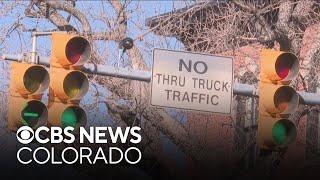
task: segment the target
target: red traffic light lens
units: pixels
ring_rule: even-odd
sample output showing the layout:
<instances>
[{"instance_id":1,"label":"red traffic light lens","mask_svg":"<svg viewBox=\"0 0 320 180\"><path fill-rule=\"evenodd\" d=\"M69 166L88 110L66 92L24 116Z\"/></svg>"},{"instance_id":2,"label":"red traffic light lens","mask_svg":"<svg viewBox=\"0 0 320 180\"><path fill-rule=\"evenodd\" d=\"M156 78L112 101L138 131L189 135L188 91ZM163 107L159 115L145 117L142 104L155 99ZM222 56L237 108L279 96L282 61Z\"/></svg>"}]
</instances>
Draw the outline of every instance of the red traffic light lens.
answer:
<instances>
[{"instance_id":1,"label":"red traffic light lens","mask_svg":"<svg viewBox=\"0 0 320 180\"><path fill-rule=\"evenodd\" d=\"M277 60L276 65L276 71L278 75L281 79L285 79L288 75L290 71L290 68L288 64L286 63L288 62L282 61Z\"/></svg>"},{"instance_id":2,"label":"red traffic light lens","mask_svg":"<svg viewBox=\"0 0 320 180\"><path fill-rule=\"evenodd\" d=\"M297 58L294 54L290 53L282 53L277 59L275 65L275 69L277 74L280 78L282 80L286 79L287 80L291 80L297 75L299 67L298 59Z\"/></svg>"},{"instance_id":3,"label":"red traffic light lens","mask_svg":"<svg viewBox=\"0 0 320 180\"><path fill-rule=\"evenodd\" d=\"M81 37L75 37L71 39L70 39L66 46L66 55L69 62L73 65L78 63L81 61L87 61L90 57L90 55L91 51L89 42L85 39Z\"/></svg>"}]
</instances>

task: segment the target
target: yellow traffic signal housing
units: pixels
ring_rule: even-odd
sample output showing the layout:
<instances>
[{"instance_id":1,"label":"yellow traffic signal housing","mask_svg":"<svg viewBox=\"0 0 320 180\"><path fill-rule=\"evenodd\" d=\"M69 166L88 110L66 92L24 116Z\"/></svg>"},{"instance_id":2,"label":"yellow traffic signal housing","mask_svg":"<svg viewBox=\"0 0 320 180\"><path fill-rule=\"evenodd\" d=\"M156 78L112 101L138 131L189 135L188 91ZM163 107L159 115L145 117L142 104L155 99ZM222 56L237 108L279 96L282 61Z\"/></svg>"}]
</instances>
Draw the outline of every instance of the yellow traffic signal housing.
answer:
<instances>
[{"instance_id":1,"label":"yellow traffic signal housing","mask_svg":"<svg viewBox=\"0 0 320 180\"><path fill-rule=\"evenodd\" d=\"M297 58L294 54L288 52L284 52L267 49L263 49L261 53L260 80L262 82L276 84L286 84L286 85L290 84L292 80L296 77L299 71L299 62Z\"/></svg>"},{"instance_id":2,"label":"yellow traffic signal housing","mask_svg":"<svg viewBox=\"0 0 320 180\"><path fill-rule=\"evenodd\" d=\"M75 127L73 128L77 129L82 126L86 126L87 117L85 111L77 104L68 104L56 102L49 104L49 108L50 116L49 114L50 119L48 123L49 126L56 126L64 128L70 126Z\"/></svg>"},{"instance_id":3,"label":"yellow traffic signal housing","mask_svg":"<svg viewBox=\"0 0 320 180\"><path fill-rule=\"evenodd\" d=\"M51 84L50 87L55 97L64 102L70 101L75 102L79 101L88 91L89 87L89 82L86 75L82 72L78 70L67 70L59 68L52 68L50 71Z\"/></svg>"},{"instance_id":4,"label":"yellow traffic signal housing","mask_svg":"<svg viewBox=\"0 0 320 180\"><path fill-rule=\"evenodd\" d=\"M260 148L263 149L274 150L278 150L284 148L291 143L296 139L296 129L294 123L293 123L289 120L285 118L277 118L265 116L260 116L259 121L263 121L264 122L259 122L258 126L262 126L264 127L259 127L258 134L259 137L258 142Z\"/></svg>"},{"instance_id":5,"label":"yellow traffic signal housing","mask_svg":"<svg viewBox=\"0 0 320 180\"><path fill-rule=\"evenodd\" d=\"M64 32L57 32L52 34L52 48L51 65L54 67L63 67L67 69L74 68L72 69L80 68L90 59L91 53L91 47L89 41L83 37L75 35L68 34Z\"/></svg>"},{"instance_id":6,"label":"yellow traffic signal housing","mask_svg":"<svg viewBox=\"0 0 320 180\"><path fill-rule=\"evenodd\" d=\"M293 122L288 119L291 114L295 112L299 104L299 96L295 90L291 87L289 85L293 79L297 76L299 69L299 63L297 57L291 53L265 49L261 53L260 79L259 90L259 108L258 131L258 144L261 149L278 150L286 147L296 139L296 128Z\"/></svg>"},{"instance_id":7,"label":"yellow traffic signal housing","mask_svg":"<svg viewBox=\"0 0 320 180\"><path fill-rule=\"evenodd\" d=\"M89 82L87 76L81 71L82 65L89 60L91 52L91 47L89 41L83 37L62 32L57 32L52 34L52 52L50 64L50 78L49 101L49 115L48 126L58 126L63 127L72 126L77 129L77 128L86 124L87 119L85 111L79 106L80 101L88 91L89 87Z\"/></svg>"},{"instance_id":8,"label":"yellow traffic signal housing","mask_svg":"<svg viewBox=\"0 0 320 180\"><path fill-rule=\"evenodd\" d=\"M295 90L291 87L286 85L278 85L261 82L260 84L259 93L262 96L259 96L259 102L261 102L260 107L259 105L260 114L266 116L284 117L288 117L291 113L295 111L298 106L299 102L299 97Z\"/></svg>"},{"instance_id":9,"label":"yellow traffic signal housing","mask_svg":"<svg viewBox=\"0 0 320 180\"><path fill-rule=\"evenodd\" d=\"M38 65L34 65L23 63L13 62L11 68L11 75L9 91L10 95L9 99L8 122L8 129L15 132L19 127L27 125L35 129L39 126L46 125L48 114L47 108L44 103L41 102L42 94L48 89L49 85L49 75L46 69L42 66Z\"/></svg>"}]
</instances>

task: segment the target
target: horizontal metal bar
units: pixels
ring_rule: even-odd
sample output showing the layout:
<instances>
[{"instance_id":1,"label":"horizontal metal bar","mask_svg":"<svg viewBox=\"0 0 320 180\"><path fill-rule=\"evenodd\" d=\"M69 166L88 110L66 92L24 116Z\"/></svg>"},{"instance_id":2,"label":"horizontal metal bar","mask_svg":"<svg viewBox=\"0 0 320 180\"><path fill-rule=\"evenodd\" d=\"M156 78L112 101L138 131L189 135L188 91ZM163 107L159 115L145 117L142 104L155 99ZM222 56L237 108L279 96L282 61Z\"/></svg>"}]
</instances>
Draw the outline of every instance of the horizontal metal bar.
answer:
<instances>
[{"instance_id":1,"label":"horizontal metal bar","mask_svg":"<svg viewBox=\"0 0 320 180\"><path fill-rule=\"evenodd\" d=\"M23 55L17 55L7 54L3 54L2 57L3 60L16 61L22 61L24 57Z\"/></svg>"},{"instance_id":2,"label":"horizontal metal bar","mask_svg":"<svg viewBox=\"0 0 320 180\"><path fill-rule=\"evenodd\" d=\"M150 82L152 77L152 75L150 71L133 70L125 68L119 68L111 66L105 65L85 64L82 70L87 73L92 74L98 75L115 77L128 79L141 81ZM258 92L254 85L234 83L233 92L235 95L239 95L252 97L258 97ZM320 105L320 94L311 93L303 92L298 92L301 99L301 103L307 105ZM19 55L3 54L1 59L12 61L23 61L24 55ZM38 64L49 66L50 58L46 57L38 57Z\"/></svg>"},{"instance_id":3,"label":"horizontal metal bar","mask_svg":"<svg viewBox=\"0 0 320 180\"><path fill-rule=\"evenodd\" d=\"M133 70L126 68L115 67L107 65L106 65L85 64L82 70L83 71L90 74L94 74L98 75L115 77L141 81L150 82L151 80L151 72L149 71ZM24 56L20 55L17 55L3 54L1 59L12 61L23 61ZM48 66L50 65L50 59L51 58L38 56L37 59L38 64Z\"/></svg>"},{"instance_id":4,"label":"horizontal metal bar","mask_svg":"<svg viewBox=\"0 0 320 180\"><path fill-rule=\"evenodd\" d=\"M297 93L300 95L301 99L300 103L302 104L309 105L320 105L320 94L313 93L301 92L301 91Z\"/></svg>"},{"instance_id":5,"label":"horizontal metal bar","mask_svg":"<svg viewBox=\"0 0 320 180\"><path fill-rule=\"evenodd\" d=\"M32 32L31 36L37 36L35 37L42 36L50 36L54 33L61 32L62 33L66 33L66 31L45 31L41 32L39 31L35 31L33 32ZM79 34L82 35L82 36L86 34L84 33Z\"/></svg>"},{"instance_id":6,"label":"horizontal metal bar","mask_svg":"<svg viewBox=\"0 0 320 180\"><path fill-rule=\"evenodd\" d=\"M250 96L256 96L256 90L254 86L252 85L246 84L234 83L233 89L233 93L237 95Z\"/></svg>"},{"instance_id":7,"label":"horizontal metal bar","mask_svg":"<svg viewBox=\"0 0 320 180\"><path fill-rule=\"evenodd\" d=\"M48 31L46 32L42 32L34 31L36 32L32 32L32 36L47 36L52 35L53 32Z\"/></svg>"},{"instance_id":8,"label":"horizontal metal bar","mask_svg":"<svg viewBox=\"0 0 320 180\"><path fill-rule=\"evenodd\" d=\"M123 78L128 79L141 81L150 82L151 78L151 73L148 71L133 70L125 68L116 67L104 65L86 64L85 64L82 70L87 73L91 74L95 74L99 75L116 77L119 78Z\"/></svg>"},{"instance_id":9,"label":"horizontal metal bar","mask_svg":"<svg viewBox=\"0 0 320 180\"><path fill-rule=\"evenodd\" d=\"M237 95L250 96L250 97L254 96L255 97L259 97L258 95L258 91L253 85L236 83L234 85L233 93ZM298 91L297 93L299 94L300 98L300 103L306 105L320 105L320 94L314 93L310 93L302 91Z\"/></svg>"}]
</instances>

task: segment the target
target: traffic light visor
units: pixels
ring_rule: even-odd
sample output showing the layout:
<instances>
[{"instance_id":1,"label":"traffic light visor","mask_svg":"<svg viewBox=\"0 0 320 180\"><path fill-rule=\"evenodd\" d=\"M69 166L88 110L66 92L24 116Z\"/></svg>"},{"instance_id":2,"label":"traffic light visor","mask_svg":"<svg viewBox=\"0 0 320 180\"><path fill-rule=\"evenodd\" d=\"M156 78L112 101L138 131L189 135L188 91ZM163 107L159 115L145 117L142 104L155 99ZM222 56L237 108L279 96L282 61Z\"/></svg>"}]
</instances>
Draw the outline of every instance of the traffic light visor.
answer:
<instances>
[{"instance_id":1,"label":"traffic light visor","mask_svg":"<svg viewBox=\"0 0 320 180\"><path fill-rule=\"evenodd\" d=\"M85 63L90 57L91 51L90 43L84 38L79 36L74 36L76 37L71 38L66 45L66 50L65 48L66 54L66 56L71 65L81 65Z\"/></svg>"},{"instance_id":2,"label":"traffic light visor","mask_svg":"<svg viewBox=\"0 0 320 180\"><path fill-rule=\"evenodd\" d=\"M46 121L48 117L48 111L46 107L41 101L35 100L30 100L32 101L28 101L22 109L21 113L22 123L24 125L29 126L33 128L37 126L39 124L44 124L39 122L41 122Z\"/></svg>"},{"instance_id":3,"label":"traffic light visor","mask_svg":"<svg viewBox=\"0 0 320 180\"><path fill-rule=\"evenodd\" d=\"M86 120L86 115L85 111L81 108L77 106L69 106L71 107L67 107L63 112L61 116L61 124L63 128L70 126L75 128L79 125L77 124L83 123L83 125Z\"/></svg>"},{"instance_id":4,"label":"traffic light visor","mask_svg":"<svg viewBox=\"0 0 320 180\"><path fill-rule=\"evenodd\" d=\"M71 71L71 72L67 74L64 80L63 85L64 90L66 95L71 99L79 99L83 97L87 92L89 88L89 83L87 78L85 74L80 71Z\"/></svg>"},{"instance_id":5,"label":"traffic light visor","mask_svg":"<svg viewBox=\"0 0 320 180\"><path fill-rule=\"evenodd\" d=\"M297 133L295 125L290 121L287 119L281 119L275 123L272 129L272 134L273 140L276 145L281 145L285 146L291 143L296 139L296 135Z\"/></svg>"},{"instance_id":6,"label":"traffic light visor","mask_svg":"<svg viewBox=\"0 0 320 180\"><path fill-rule=\"evenodd\" d=\"M297 76L299 69L299 63L297 58L294 54L285 52L281 54L280 54L277 59L275 63L275 68L276 72L280 79L284 81L288 81L292 80Z\"/></svg>"},{"instance_id":7,"label":"traffic light visor","mask_svg":"<svg viewBox=\"0 0 320 180\"><path fill-rule=\"evenodd\" d=\"M25 88L29 93L30 94L39 94L43 92L48 88L49 84L49 76L48 72L44 67L40 66L30 66L25 72L23 76L23 81Z\"/></svg>"}]
</instances>

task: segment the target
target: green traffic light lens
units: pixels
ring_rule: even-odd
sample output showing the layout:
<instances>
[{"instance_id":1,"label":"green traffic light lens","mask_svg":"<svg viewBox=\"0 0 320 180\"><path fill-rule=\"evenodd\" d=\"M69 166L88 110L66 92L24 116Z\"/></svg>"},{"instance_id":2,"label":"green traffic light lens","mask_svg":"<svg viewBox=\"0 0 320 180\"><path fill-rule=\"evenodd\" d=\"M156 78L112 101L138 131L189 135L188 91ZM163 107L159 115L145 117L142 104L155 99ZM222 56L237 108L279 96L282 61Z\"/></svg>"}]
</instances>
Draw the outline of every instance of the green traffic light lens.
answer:
<instances>
[{"instance_id":1,"label":"green traffic light lens","mask_svg":"<svg viewBox=\"0 0 320 180\"><path fill-rule=\"evenodd\" d=\"M40 66L31 66L25 73L23 79L25 88L32 94L38 91L42 92L43 91L47 89L49 85L49 75L47 71L44 67Z\"/></svg>"},{"instance_id":2,"label":"green traffic light lens","mask_svg":"<svg viewBox=\"0 0 320 180\"><path fill-rule=\"evenodd\" d=\"M87 78L82 72L78 71L71 71L66 77L64 81L63 87L66 94L69 98L82 98L87 92L89 87L89 83Z\"/></svg>"},{"instance_id":3,"label":"green traffic light lens","mask_svg":"<svg viewBox=\"0 0 320 180\"><path fill-rule=\"evenodd\" d=\"M294 124L290 121L286 119L282 119L275 123L272 129L272 136L275 143L275 144L280 145L287 145L291 143L295 140L296 136L296 129Z\"/></svg>"},{"instance_id":4,"label":"green traffic light lens","mask_svg":"<svg viewBox=\"0 0 320 180\"><path fill-rule=\"evenodd\" d=\"M273 129L273 137L274 139L277 144L284 144L285 140L286 142L287 136L287 130L285 126L281 123L276 123Z\"/></svg>"},{"instance_id":5,"label":"green traffic light lens","mask_svg":"<svg viewBox=\"0 0 320 180\"><path fill-rule=\"evenodd\" d=\"M32 101L27 102L22 111L21 112L22 123L27 126L34 127L39 123L42 119L45 120L47 119L48 113L46 106L41 102L36 100L32 100Z\"/></svg>"},{"instance_id":6,"label":"green traffic light lens","mask_svg":"<svg viewBox=\"0 0 320 180\"><path fill-rule=\"evenodd\" d=\"M63 112L62 117L62 123L63 127L71 126L72 127L76 127L77 121L77 117L75 112L72 108L68 108Z\"/></svg>"},{"instance_id":7,"label":"green traffic light lens","mask_svg":"<svg viewBox=\"0 0 320 180\"><path fill-rule=\"evenodd\" d=\"M78 124L86 120L86 115L83 109L79 107L75 106L71 106L71 107L66 108L62 114L61 119L61 123L63 128L70 126L76 128Z\"/></svg>"}]
</instances>

